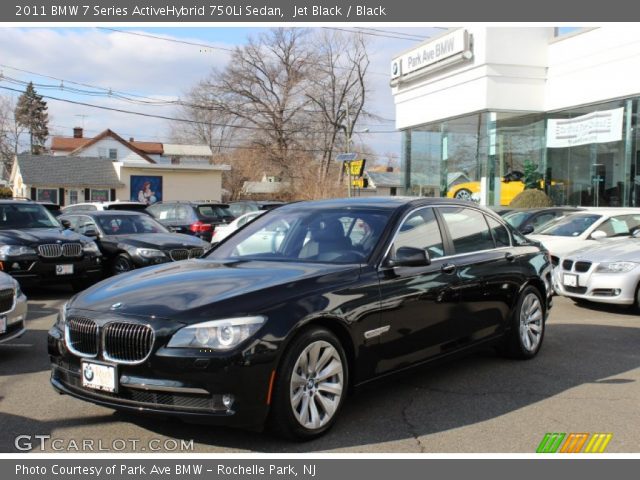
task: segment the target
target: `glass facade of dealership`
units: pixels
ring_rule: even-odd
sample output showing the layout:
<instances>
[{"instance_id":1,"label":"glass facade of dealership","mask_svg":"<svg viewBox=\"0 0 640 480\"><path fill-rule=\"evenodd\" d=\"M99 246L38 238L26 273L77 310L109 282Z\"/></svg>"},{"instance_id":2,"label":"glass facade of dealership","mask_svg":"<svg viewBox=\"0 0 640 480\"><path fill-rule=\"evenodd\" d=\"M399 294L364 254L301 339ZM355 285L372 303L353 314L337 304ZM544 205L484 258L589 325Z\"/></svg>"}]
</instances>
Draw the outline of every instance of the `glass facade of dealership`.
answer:
<instances>
[{"instance_id":1,"label":"glass facade of dealership","mask_svg":"<svg viewBox=\"0 0 640 480\"><path fill-rule=\"evenodd\" d=\"M484 192L486 205L500 205L500 190L506 193L507 187L500 179L510 172L528 172L527 177L538 176L540 185L557 205L602 206L640 206L640 147L638 129L639 98L628 98L546 113L481 112L418 126L403 131L402 167L407 195L444 196L464 183L473 185ZM575 134L583 136L575 144L550 130L567 119L579 119ZM603 112L614 112L618 123L603 134L593 119ZM578 131L580 126L591 130L587 135ZM555 142L549 142L548 135L556 135Z\"/></svg>"}]
</instances>

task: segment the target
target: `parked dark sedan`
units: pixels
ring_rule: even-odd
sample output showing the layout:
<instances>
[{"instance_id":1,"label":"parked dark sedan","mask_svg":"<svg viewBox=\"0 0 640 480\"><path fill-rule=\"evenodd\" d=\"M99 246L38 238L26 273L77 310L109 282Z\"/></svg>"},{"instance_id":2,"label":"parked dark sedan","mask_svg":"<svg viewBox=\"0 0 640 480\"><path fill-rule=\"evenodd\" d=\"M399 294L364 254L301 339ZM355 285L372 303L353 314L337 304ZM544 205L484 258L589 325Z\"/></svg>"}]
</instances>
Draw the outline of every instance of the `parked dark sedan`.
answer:
<instances>
[{"instance_id":1,"label":"parked dark sedan","mask_svg":"<svg viewBox=\"0 0 640 480\"><path fill-rule=\"evenodd\" d=\"M29 200L0 200L0 269L14 277L23 287L49 283L71 283L75 289L81 289L101 278L102 266L101 254L97 246L91 239L70 231L63 230L60 224L50 212L40 204Z\"/></svg>"},{"instance_id":2,"label":"parked dark sedan","mask_svg":"<svg viewBox=\"0 0 640 480\"><path fill-rule=\"evenodd\" d=\"M106 261L107 273L118 274L125 273L135 268L198 257L208 250L211 245L195 237L171 232L147 214L135 212L106 210L65 215L60 216L60 220L71 229L86 236L94 238Z\"/></svg>"},{"instance_id":3,"label":"parked dark sedan","mask_svg":"<svg viewBox=\"0 0 640 480\"><path fill-rule=\"evenodd\" d=\"M115 409L175 415L191 420L254 427L267 423L280 434L306 440L324 433L333 424L349 390L393 372L491 345L513 358L530 359L540 351L551 301L550 266L547 253L510 228L496 214L458 200L390 197L306 202L287 205L270 211L228 237L201 259L153 267L108 279L75 297L64 307L48 337L53 387L60 392ZM254 237L280 231L277 241L259 243ZM262 250L242 248L244 244L263 245Z\"/></svg>"}]
</instances>

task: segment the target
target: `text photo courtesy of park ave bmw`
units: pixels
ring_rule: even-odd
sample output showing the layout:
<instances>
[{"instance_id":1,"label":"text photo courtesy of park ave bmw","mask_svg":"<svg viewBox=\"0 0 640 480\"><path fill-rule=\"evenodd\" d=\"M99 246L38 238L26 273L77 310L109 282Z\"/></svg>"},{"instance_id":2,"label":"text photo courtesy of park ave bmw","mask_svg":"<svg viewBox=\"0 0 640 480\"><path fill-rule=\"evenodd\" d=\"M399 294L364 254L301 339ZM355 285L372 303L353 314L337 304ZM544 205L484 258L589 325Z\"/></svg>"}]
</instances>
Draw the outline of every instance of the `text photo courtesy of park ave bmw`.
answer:
<instances>
[{"instance_id":1,"label":"text photo courtesy of park ave bmw","mask_svg":"<svg viewBox=\"0 0 640 480\"><path fill-rule=\"evenodd\" d=\"M604 469L636 467L640 445L640 24L608 22L601 4L577 12L544 0L519 12L501 0L489 0L485 9L465 0L458 7L382 1L332 4L281 1L211 5L200 2L35 0L0 7L0 471L11 478L96 477L113 480L146 476L305 478L338 478L345 473L370 477L485 474L499 477L567 474L601 476Z\"/></svg>"}]
</instances>

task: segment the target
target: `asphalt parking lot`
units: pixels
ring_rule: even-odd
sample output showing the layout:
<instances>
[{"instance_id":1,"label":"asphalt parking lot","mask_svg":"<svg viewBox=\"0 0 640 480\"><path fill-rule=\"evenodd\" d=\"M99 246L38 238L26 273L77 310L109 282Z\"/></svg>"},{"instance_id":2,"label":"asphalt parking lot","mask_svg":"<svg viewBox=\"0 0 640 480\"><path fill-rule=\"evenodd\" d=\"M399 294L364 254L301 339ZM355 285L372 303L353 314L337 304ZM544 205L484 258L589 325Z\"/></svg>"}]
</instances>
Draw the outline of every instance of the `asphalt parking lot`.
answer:
<instances>
[{"instance_id":1,"label":"asphalt parking lot","mask_svg":"<svg viewBox=\"0 0 640 480\"><path fill-rule=\"evenodd\" d=\"M605 432L614 434L606 452L640 452L640 446L640 333L640 316L629 310L611 307L579 306L564 298L556 297L542 351L535 360L524 362L503 359L490 352L478 354L435 368L414 370L411 374L376 384L350 397L335 428L322 438L312 442L299 444L286 442L266 434L183 423L177 420L123 414L55 393L49 384L49 366L46 351L46 332L54 321L57 310L72 294L63 287L29 291L28 334L0 348L0 452L17 452L15 437L23 435L20 448L40 453L40 436L51 436L44 442L48 451L76 452L84 444L85 451L109 450L178 452L179 440L193 441L193 452L388 452L401 453L424 452L534 452L546 432Z\"/></svg>"}]
</instances>

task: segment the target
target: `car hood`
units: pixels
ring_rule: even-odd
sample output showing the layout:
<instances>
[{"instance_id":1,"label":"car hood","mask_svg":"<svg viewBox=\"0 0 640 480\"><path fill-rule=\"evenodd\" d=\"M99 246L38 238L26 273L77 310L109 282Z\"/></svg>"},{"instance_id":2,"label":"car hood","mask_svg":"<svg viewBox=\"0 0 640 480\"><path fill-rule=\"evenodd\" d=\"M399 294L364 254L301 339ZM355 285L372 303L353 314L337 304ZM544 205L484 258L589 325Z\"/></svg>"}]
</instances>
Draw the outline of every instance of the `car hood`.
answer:
<instances>
[{"instance_id":1,"label":"car hood","mask_svg":"<svg viewBox=\"0 0 640 480\"><path fill-rule=\"evenodd\" d=\"M174 248L208 248L209 244L194 236L174 233L150 233L146 234L136 234L116 235L108 237L120 243L135 247L167 249Z\"/></svg>"},{"instance_id":2,"label":"car hood","mask_svg":"<svg viewBox=\"0 0 640 480\"><path fill-rule=\"evenodd\" d=\"M89 239L70 230L66 230L59 228L31 228L27 229L0 230L0 243L15 245L27 245L62 242L72 242L87 241Z\"/></svg>"},{"instance_id":3,"label":"car hood","mask_svg":"<svg viewBox=\"0 0 640 480\"><path fill-rule=\"evenodd\" d=\"M528 235L527 238L538 241L554 256L563 257L574 251L588 247L609 245L630 238L628 237L623 237L607 238L595 240L591 239L583 239L579 237L572 237L545 235Z\"/></svg>"},{"instance_id":4,"label":"car hood","mask_svg":"<svg viewBox=\"0 0 640 480\"><path fill-rule=\"evenodd\" d=\"M113 311L117 314L167 318L193 323L231 312L235 315L267 310L271 301L280 303L289 295L300 295L307 291L334 286L342 281L353 280L359 272L359 266L274 262L223 262L201 259L165 264L134 271L107 279L77 295L69 304L69 308L105 312Z\"/></svg>"},{"instance_id":5,"label":"car hood","mask_svg":"<svg viewBox=\"0 0 640 480\"><path fill-rule=\"evenodd\" d=\"M626 239L625 241L617 242L610 244L598 245L578 250L573 252L565 257L575 261L581 260L590 261L596 263L618 261L623 261L640 262L640 239Z\"/></svg>"}]
</instances>

